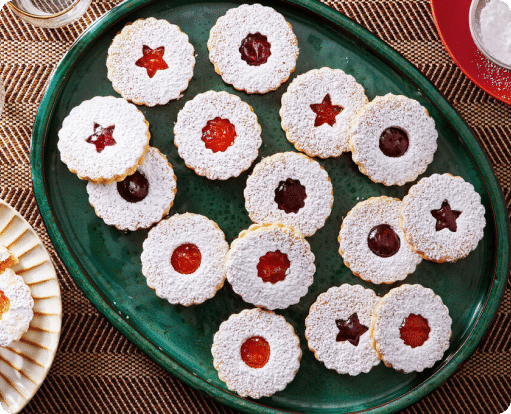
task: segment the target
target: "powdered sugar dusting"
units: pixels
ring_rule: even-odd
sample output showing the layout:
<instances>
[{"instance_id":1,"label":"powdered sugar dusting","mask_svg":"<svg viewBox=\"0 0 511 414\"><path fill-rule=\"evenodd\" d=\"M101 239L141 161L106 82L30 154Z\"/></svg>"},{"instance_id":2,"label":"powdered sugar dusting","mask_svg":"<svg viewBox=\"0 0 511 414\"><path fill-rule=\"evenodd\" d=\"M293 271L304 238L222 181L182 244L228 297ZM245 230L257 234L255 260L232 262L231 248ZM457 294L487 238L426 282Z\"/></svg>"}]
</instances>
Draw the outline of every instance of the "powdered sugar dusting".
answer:
<instances>
[{"instance_id":1,"label":"powdered sugar dusting","mask_svg":"<svg viewBox=\"0 0 511 414\"><path fill-rule=\"evenodd\" d=\"M221 324L219 330L215 335L212 348L214 366L217 370L220 379L225 382L228 388L243 397L259 398L272 395L276 392L284 389L294 378L299 368L301 356L299 340L292 326L286 322L285 318L272 312L259 309L250 309L230 316L228 320ZM240 349L245 340L255 336L262 336L270 345L270 358L263 368L250 368L241 358Z\"/></svg>"},{"instance_id":2,"label":"powdered sugar dusting","mask_svg":"<svg viewBox=\"0 0 511 414\"><path fill-rule=\"evenodd\" d=\"M5 247L0 245L0 272L2 272L6 269L15 265L19 262L18 258L10 251Z\"/></svg>"}]
</instances>

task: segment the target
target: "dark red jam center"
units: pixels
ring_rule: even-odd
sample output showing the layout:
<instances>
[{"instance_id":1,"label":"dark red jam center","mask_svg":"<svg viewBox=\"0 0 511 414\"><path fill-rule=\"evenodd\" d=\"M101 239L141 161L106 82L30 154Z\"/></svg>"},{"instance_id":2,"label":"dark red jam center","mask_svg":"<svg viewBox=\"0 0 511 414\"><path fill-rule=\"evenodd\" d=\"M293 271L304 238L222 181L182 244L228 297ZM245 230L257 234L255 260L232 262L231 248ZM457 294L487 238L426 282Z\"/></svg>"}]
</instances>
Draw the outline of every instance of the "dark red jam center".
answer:
<instances>
[{"instance_id":1,"label":"dark red jam center","mask_svg":"<svg viewBox=\"0 0 511 414\"><path fill-rule=\"evenodd\" d=\"M328 93L323 99L322 103L318 104L311 104L310 106L313 111L316 115L315 123L315 127L320 126L327 122L332 127L336 122L336 117L344 108L341 106L336 105L332 105L331 98Z\"/></svg>"},{"instance_id":2,"label":"dark red jam center","mask_svg":"<svg viewBox=\"0 0 511 414\"><path fill-rule=\"evenodd\" d=\"M287 255L278 250L274 252L268 252L263 256L259 260L257 267L258 272L258 276L265 282L269 282L274 284L285 279L286 277L286 273L290 266L290 262Z\"/></svg>"},{"instance_id":3,"label":"dark red jam center","mask_svg":"<svg viewBox=\"0 0 511 414\"><path fill-rule=\"evenodd\" d=\"M271 54L271 44L267 41L267 37L258 32L254 34L249 34L246 38L242 40L239 50L241 57L248 65L253 66L258 66L266 63L268 59Z\"/></svg>"},{"instance_id":4,"label":"dark red jam center","mask_svg":"<svg viewBox=\"0 0 511 414\"><path fill-rule=\"evenodd\" d=\"M195 272L200 266L201 262L201 253L198 247L193 244L187 243L179 246L175 249L172 255L171 259L171 263L173 267L178 273L183 274L191 274Z\"/></svg>"},{"instance_id":5,"label":"dark red jam center","mask_svg":"<svg viewBox=\"0 0 511 414\"><path fill-rule=\"evenodd\" d=\"M292 212L297 213L305 204L304 200L307 198L305 187L299 183L301 181L288 178L286 181L281 181L275 192L275 200L280 210L284 210L288 214Z\"/></svg>"},{"instance_id":6,"label":"dark red jam center","mask_svg":"<svg viewBox=\"0 0 511 414\"><path fill-rule=\"evenodd\" d=\"M136 61L136 66L142 67L146 69L149 77L153 78L158 70L164 70L168 68L168 64L164 61L163 56L165 52L165 48L164 46L154 49L153 49L145 45L143 47L143 57Z\"/></svg>"},{"instance_id":7,"label":"dark red jam center","mask_svg":"<svg viewBox=\"0 0 511 414\"><path fill-rule=\"evenodd\" d=\"M414 314L410 314L403 322L400 327L400 338L404 341L405 345L415 348L421 346L426 342L429 337L430 329L427 319L426 319L419 315Z\"/></svg>"},{"instance_id":8,"label":"dark red jam center","mask_svg":"<svg viewBox=\"0 0 511 414\"><path fill-rule=\"evenodd\" d=\"M235 127L229 120L217 117L208 121L206 125L202 130L202 140L205 144L206 148L210 149L215 153L220 151L223 152L233 144L237 135L236 132Z\"/></svg>"},{"instance_id":9,"label":"dark red jam center","mask_svg":"<svg viewBox=\"0 0 511 414\"><path fill-rule=\"evenodd\" d=\"M0 291L0 320L2 316L2 315L9 310L10 306L10 302L9 298L6 297L3 291Z\"/></svg>"},{"instance_id":10,"label":"dark red jam center","mask_svg":"<svg viewBox=\"0 0 511 414\"><path fill-rule=\"evenodd\" d=\"M94 122L94 133L86 139L86 142L94 144L96 146L96 150L99 154L104 150L106 146L112 146L116 144L116 142L112 135L115 128L115 124L106 128L104 128L100 125Z\"/></svg>"},{"instance_id":11,"label":"dark red jam center","mask_svg":"<svg viewBox=\"0 0 511 414\"><path fill-rule=\"evenodd\" d=\"M381 135L379 143L379 148L386 156L395 158L403 156L407 152L409 145L409 140L408 136L406 132L399 128L393 127L385 129Z\"/></svg>"},{"instance_id":12,"label":"dark red jam center","mask_svg":"<svg viewBox=\"0 0 511 414\"><path fill-rule=\"evenodd\" d=\"M149 183L147 179L144 175L137 171L135 173L127 177L122 181L117 183L117 189L122 198L127 201L131 203L135 203L143 200L147 196L149 189Z\"/></svg>"},{"instance_id":13,"label":"dark red jam center","mask_svg":"<svg viewBox=\"0 0 511 414\"><path fill-rule=\"evenodd\" d=\"M452 210L447 200L445 200L439 210L432 210L431 213L436 220L436 231L439 231L447 227L451 232L457 232L457 226L456 219L461 215L461 211Z\"/></svg>"},{"instance_id":14,"label":"dark red jam center","mask_svg":"<svg viewBox=\"0 0 511 414\"><path fill-rule=\"evenodd\" d=\"M368 327L360 324L357 313L355 313L350 316L348 320L336 320L336 324L339 331L336 338L336 342L346 341L350 342L353 346L358 346L360 338L367 330L368 332Z\"/></svg>"},{"instance_id":15,"label":"dark red jam center","mask_svg":"<svg viewBox=\"0 0 511 414\"><path fill-rule=\"evenodd\" d=\"M269 359L270 355L270 347L268 343L264 338L259 336L255 336L247 339L242 345L240 349L241 358L249 367L254 368L261 368L265 366Z\"/></svg>"},{"instance_id":16,"label":"dark red jam center","mask_svg":"<svg viewBox=\"0 0 511 414\"><path fill-rule=\"evenodd\" d=\"M386 258L395 255L399 251L400 247L400 238L391 227L387 224L382 224L372 228L368 236L368 244L371 251L378 256Z\"/></svg>"}]
</instances>

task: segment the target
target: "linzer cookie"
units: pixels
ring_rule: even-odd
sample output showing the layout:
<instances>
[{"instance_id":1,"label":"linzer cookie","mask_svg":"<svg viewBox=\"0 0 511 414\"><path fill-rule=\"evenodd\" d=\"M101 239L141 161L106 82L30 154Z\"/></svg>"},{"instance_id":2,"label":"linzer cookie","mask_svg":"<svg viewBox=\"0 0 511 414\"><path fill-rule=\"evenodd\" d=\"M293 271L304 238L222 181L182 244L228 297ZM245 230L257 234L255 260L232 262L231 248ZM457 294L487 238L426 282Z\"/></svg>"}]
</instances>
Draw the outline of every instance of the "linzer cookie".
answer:
<instances>
[{"instance_id":1,"label":"linzer cookie","mask_svg":"<svg viewBox=\"0 0 511 414\"><path fill-rule=\"evenodd\" d=\"M245 103L237 96L222 92L209 91L198 95L185 104L184 108L180 111L174 128L175 144L178 148L178 153L188 167L192 169L199 175L212 179L225 180L232 177L237 177L240 173L249 168L258 154L258 150L262 142L261 137L261 128L251 106Z\"/></svg>"},{"instance_id":2,"label":"linzer cookie","mask_svg":"<svg viewBox=\"0 0 511 414\"><path fill-rule=\"evenodd\" d=\"M19 263L19 260L17 256L12 252L5 247L0 245L0 273L4 271L5 269L10 268L14 266Z\"/></svg>"},{"instance_id":3,"label":"linzer cookie","mask_svg":"<svg viewBox=\"0 0 511 414\"><path fill-rule=\"evenodd\" d=\"M368 101L362 86L356 82L355 78L339 69L332 69L326 68L312 70L295 78L282 98L282 106L280 110L280 115L282 119L282 127L286 133L287 139L294 144L297 150L304 152L309 156L322 158L337 157L343 153L349 151L349 129L357 114Z\"/></svg>"},{"instance_id":4,"label":"linzer cookie","mask_svg":"<svg viewBox=\"0 0 511 414\"><path fill-rule=\"evenodd\" d=\"M240 396L256 398L266 397L284 389L294 378L299 368L302 353L300 348L299 339L293 328L283 317L270 311L259 309L249 309L237 314L231 315L227 321L223 322L214 337L212 349L213 362L220 378L230 390L237 392Z\"/></svg>"},{"instance_id":5,"label":"linzer cookie","mask_svg":"<svg viewBox=\"0 0 511 414\"><path fill-rule=\"evenodd\" d=\"M325 169L316 161L302 154L290 152L276 154L265 158L256 166L247 180L247 184L244 192L245 206L253 222L260 223L282 223L292 227L306 236L312 236L317 230L323 226L331 211L333 203L333 191L331 182Z\"/></svg>"},{"instance_id":6,"label":"linzer cookie","mask_svg":"<svg viewBox=\"0 0 511 414\"><path fill-rule=\"evenodd\" d=\"M314 257L309 244L304 238L302 234L295 231L291 227L280 224L254 224L247 230L242 231L237 239L233 241L227 259L227 278L233 289L246 302L269 309L283 309L299 302L300 298L305 295L313 281L313 277L315 272Z\"/></svg>"},{"instance_id":7,"label":"linzer cookie","mask_svg":"<svg viewBox=\"0 0 511 414\"><path fill-rule=\"evenodd\" d=\"M449 346L449 341L451 334L451 320L448 309L443 303L440 297L430 289L417 285L403 285L392 290L380 300L375 309L372 322L371 333L373 345L380 359L388 366L405 373L420 371L433 366L436 361L440 360Z\"/></svg>"},{"instance_id":8,"label":"linzer cookie","mask_svg":"<svg viewBox=\"0 0 511 414\"><path fill-rule=\"evenodd\" d=\"M0 347L8 346L11 342L20 340L21 336L26 332L33 317L33 313L34 301L31 295L31 290L25 283L22 277L15 274L13 270L8 269L0 274Z\"/></svg>"},{"instance_id":9,"label":"linzer cookie","mask_svg":"<svg viewBox=\"0 0 511 414\"><path fill-rule=\"evenodd\" d=\"M416 101L403 96L388 94L382 97L377 97L365 107L357 117L351 131L349 144L354 162L359 166L360 171L368 176L372 181L390 186L395 185L401 185L414 180L425 171L427 167L432 161L437 148L437 133L434 120L428 114L427 110Z\"/></svg>"},{"instance_id":10,"label":"linzer cookie","mask_svg":"<svg viewBox=\"0 0 511 414\"><path fill-rule=\"evenodd\" d=\"M59 138L58 145L62 160L68 167L70 171L76 174L81 179L106 184L116 181L121 181L128 175L133 174L142 162L149 147L150 135L147 122L143 114L135 106L120 98L108 97L96 97L82 103L71 110L70 114L64 119L62 127L58 134Z\"/></svg>"},{"instance_id":11,"label":"linzer cookie","mask_svg":"<svg viewBox=\"0 0 511 414\"><path fill-rule=\"evenodd\" d=\"M223 16L219 18L211 30L207 45L209 50L209 59L214 65L216 71L226 83L232 84L234 88L251 93L258 93L262 94L276 89L289 78L290 74L294 71L299 52L297 40L291 26L282 15L270 7L266 7L259 4L244 5L231 9Z\"/></svg>"},{"instance_id":12,"label":"linzer cookie","mask_svg":"<svg viewBox=\"0 0 511 414\"><path fill-rule=\"evenodd\" d=\"M401 213L401 225L406 239L415 250L426 259L439 263L446 262L454 262L465 257L476 248L484 234L485 220L485 210L481 202L481 198L472 185L461 178L446 174L436 174L422 179L415 185L410 188L408 195L404 197Z\"/></svg>"},{"instance_id":13,"label":"linzer cookie","mask_svg":"<svg viewBox=\"0 0 511 414\"><path fill-rule=\"evenodd\" d=\"M112 83L114 89L126 99L138 104L150 106L163 105L174 99L178 99L183 91L187 88L193 73L195 62L194 48L190 43L186 34L182 32L178 26L170 24L167 20L147 19L140 19L126 25L121 32L117 34L109 48L107 60L108 78Z\"/></svg>"},{"instance_id":14,"label":"linzer cookie","mask_svg":"<svg viewBox=\"0 0 511 414\"><path fill-rule=\"evenodd\" d=\"M141 256L142 266L142 273L146 277L148 286L156 291L156 295L172 303L187 306L194 304L199 304L214 296L224 283L226 275L225 261L229 246L225 240L225 236L216 223L201 215L189 213L177 214L157 224L149 233L143 244L143 251Z\"/></svg>"},{"instance_id":15,"label":"linzer cookie","mask_svg":"<svg viewBox=\"0 0 511 414\"><path fill-rule=\"evenodd\" d=\"M147 228L161 220L169 211L173 203L177 188L175 175L172 166L158 149L150 147L143 162L134 174L128 176L122 181L106 185L89 182L87 188L90 203L94 208L97 215L104 220L106 224L114 226L121 230L136 230L140 228Z\"/></svg>"},{"instance_id":16,"label":"linzer cookie","mask_svg":"<svg viewBox=\"0 0 511 414\"><path fill-rule=\"evenodd\" d=\"M403 204L399 199L384 196L380 197L373 197L356 205L343 220L339 236L340 247L339 252L343 258L345 265L349 267L354 274L362 279L376 284L385 283L392 283L406 278L408 274L414 272L418 264L422 261L422 257L414 251L404 238L404 234L400 226L400 210Z\"/></svg>"},{"instance_id":17,"label":"linzer cookie","mask_svg":"<svg viewBox=\"0 0 511 414\"><path fill-rule=\"evenodd\" d=\"M323 362L328 369L332 369L341 374L357 375L363 372L367 373L380 362L375 351L372 346L369 330L374 309L380 298L372 290L356 285L343 284L339 287L333 287L320 295L311 307L305 322L306 329L305 333L308 343L309 349L314 352L316 359Z\"/></svg>"}]
</instances>

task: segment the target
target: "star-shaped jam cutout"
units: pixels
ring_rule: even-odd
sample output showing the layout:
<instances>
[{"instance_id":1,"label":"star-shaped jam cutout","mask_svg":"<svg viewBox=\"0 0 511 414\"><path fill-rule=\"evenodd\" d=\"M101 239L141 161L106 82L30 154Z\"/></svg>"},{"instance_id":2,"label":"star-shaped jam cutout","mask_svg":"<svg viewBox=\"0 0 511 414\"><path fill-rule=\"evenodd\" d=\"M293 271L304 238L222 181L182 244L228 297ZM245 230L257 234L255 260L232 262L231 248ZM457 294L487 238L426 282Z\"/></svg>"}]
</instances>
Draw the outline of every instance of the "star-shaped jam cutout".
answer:
<instances>
[{"instance_id":1,"label":"star-shaped jam cutout","mask_svg":"<svg viewBox=\"0 0 511 414\"><path fill-rule=\"evenodd\" d=\"M360 324L357 313L355 313L350 316L348 320L341 320L339 319L335 321L338 329L339 329L336 339L337 342L346 341L350 342L353 346L358 346L360 337L367 331L368 331L368 327Z\"/></svg>"},{"instance_id":2,"label":"star-shaped jam cutout","mask_svg":"<svg viewBox=\"0 0 511 414\"><path fill-rule=\"evenodd\" d=\"M328 93L323 99L322 103L318 104L310 104L311 109L315 112L316 116L315 122L314 126L317 127L327 123L331 126L335 125L336 120L336 116L344 109L342 106L336 105L332 105L331 98Z\"/></svg>"},{"instance_id":3,"label":"star-shaped jam cutout","mask_svg":"<svg viewBox=\"0 0 511 414\"><path fill-rule=\"evenodd\" d=\"M90 136L86 139L86 142L92 143L96 146L96 150L99 154L103 151L106 146L112 146L116 144L116 142L112 135L115 128L115 124L104 129L100 124L94 123L94 134Z\"/></svg>"},{"instance_id":4,"label":"star-shaped jam cutout","mask_svg":"<svg viewBox=\"0 0 511 414\"><path fill-rule=\"evenodd\" d=\"M154 49L153 49L145 45L143 47L143 57L138 60L135 64L140 67L146 68L148 76L151 78L153 78L158 70L164 70L168 68L168 64L164 61L163 57L165 50L164 46Z\"/></svg>"},{"instance_id":5,"label":"star-shaped jam cutout","mask_svg":"<svg viewBox=\"0 0 511 414\"><path fill-rule=\"evenodd\" d=\"M463 213L460 211L452 210L447 200L445 200L439 210L432 210L431 213L436 220L436 231L439 231L447 227L451 232L457 232L457 226L456 219Z\"/></svg>"}]
</instances>

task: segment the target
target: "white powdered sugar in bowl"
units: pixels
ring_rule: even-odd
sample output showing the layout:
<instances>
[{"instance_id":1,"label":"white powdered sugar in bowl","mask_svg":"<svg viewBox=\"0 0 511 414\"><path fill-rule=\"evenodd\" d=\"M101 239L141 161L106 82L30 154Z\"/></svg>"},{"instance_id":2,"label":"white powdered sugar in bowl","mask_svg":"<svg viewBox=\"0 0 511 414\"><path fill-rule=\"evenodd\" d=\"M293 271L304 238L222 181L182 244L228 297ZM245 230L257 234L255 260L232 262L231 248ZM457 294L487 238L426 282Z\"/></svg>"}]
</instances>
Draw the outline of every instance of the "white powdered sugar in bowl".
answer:
<instances>
[{"instance_id":1,"label":"white powdered sugar in bowl","mask_svg":"<svg viewBox=\"0 0 511 414\"><path fill-rule=\"evenodd\" d=\"M481 34L484 46L490 54L503 63L511 66L511 10L504 1L496 0L490 0L483 8L480 15L480 20Z\"/></svg>"}]
</instances>

